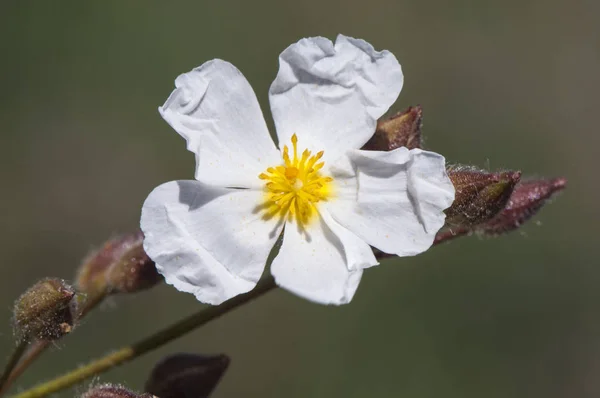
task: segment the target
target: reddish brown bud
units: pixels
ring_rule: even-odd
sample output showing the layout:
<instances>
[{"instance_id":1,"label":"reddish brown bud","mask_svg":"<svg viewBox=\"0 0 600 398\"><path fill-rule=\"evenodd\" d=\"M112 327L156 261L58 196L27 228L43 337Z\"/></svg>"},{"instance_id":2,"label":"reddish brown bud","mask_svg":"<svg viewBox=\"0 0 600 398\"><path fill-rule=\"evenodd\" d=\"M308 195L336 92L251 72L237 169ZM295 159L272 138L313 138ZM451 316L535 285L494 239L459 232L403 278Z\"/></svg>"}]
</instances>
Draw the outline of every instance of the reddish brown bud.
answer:
<instances>
[{"instance_id":1,"label":"reddish brown bud","mask_svg":"<svg viewBox=\"0 0 600 398\"><path fill-rule=\"evenodd\" d=\"M135 235L128 235L107 241L101 248L88 255L79 268L76 279L76 285L79 291L91 294L95 294L107 290L106 275L107 271L114 263L117 259L121 258L124 253L128 251L131 247L138 239Z\"/></svg>"},{"instance_id":2,"label":"reddish brown bud","mask_svg":"<svg viewBox=\"0 0 600 398\"><path fill-rule=\"evenodd\" d=\"M15 303L14 310L14 328L17 338L21 341L25 341L37 339L44 340L55 340L70 332L73 326L76 310L75 290L63 280L56 278L50 278L39 281L20 296Z\"/></svg>"},{"instance_id":3,"label":"reddish brown bud","mask_svg":"<svg viewBox=\"0 0 600 398\"><path fill-rule=\"evenodd\" d=\"M504 209L514 188L520 179L521 173L512 171L497 173L489 173L471 168L453 167L448 170L448 174L456 190L455 200L450 208L446 210L446 225L464 227L476 225L491 219Z\"/></svg>"},{"instance_id":4,"label":"reddish brown bud","mask_svg":"<svg viewBox=\"0 0 600 398\"><path fill-rule=\"evenodd\" d=\"M149 394L137 394L121 386L109 384L105 384L93 387L82 395L80 398L152 398L153 396Z\"/></svg>"},{"instance_id":5,"label":"reddish brown bud","mask_svg":"<svg viewBox=\"0 0 600 398\"><path fill-rule=\"evenodd\" d=\"M126 293L130 293L150 288L160 282L162 278L155 268L155 264L144 251L141 240L138 244L134 245L126 252L107 271L107 282L111 292Z\"/></svg>"},{"instance_id":6,"label":"reddish brown bud","mask_svg":"<svg viewBox=\"0 0 600 398\"><path fill-rule=\"evenodd\" d=\"M230 360L226 355L209 356L205 356L193 354L182 353L170 356L164 359L156 365L146 383L145 390L150 393L162 398L173 398L190 397L199 398L208 397L218 383L228 367Z\"/></svg>"},{"instance_id":7,"label":"reddish brown bud","mask_svg":"<svg viewBox=\"0 0 600 398\"><path fill-rule=\"evenodd\" d=\"M109 241L100 249L88 256L79 269L76 283L79 290L92 296L96 296L103 293L114 293L119 292L128 293L146 289L158 283L161 279L155 268L154 264L145 253L143 249L143 234L138 231Z\"/></svg>"},{"instance_id":8,"label":"reddish brown bud","mask_svg":"<svg viewBox=\"0 0 600 398\"><path fill-rule=\"evenodd\" d=\"M495 235L511 231L518 228L525 222L535 215L547 202L554 194L564 189L567 182L565 178L558 178L554 179L530 180L518 184L511 196L506 206L502 212L492 219L476 228L477 231L490 235Z\"/></svg>"},{"instance_id":9,"label":"reddish brown bud","mask_svg":"<svg viewBox=\"0 0 600 398\"><path fill-rule=\"evenodd\" d=\"M422 110L421 105L409 107L405 110L394 115L387 119L378 121L376 130L373 136L363 147L364 150L370 150L389 151L401 147L407 147L408 149L421 148Z\"/></svg>"},{"instance_id":10,"label":"reddish brown bud","mask_svg":"<svg viewBox=\"0 0 600 398\"><path fill-rule=\"evenodd\" d=\"M475 225L447 225L438 232L433 243L435 245L475 233L487 235L496 235L512 231L518 228L536 214L548 201L553 195L566 187L566 178L557 178L555 179L533 180L521 182L514 187L505 207L492 218L483 223ZM465 199L470 195L464 196L466 192L470 192L477 199L479 192L486 188L489 182L496 184L498 174L485 173L471 169L448 171L457 190L457 198L451 208L460 206L468 209L471 202ZM374 252L379 259L392 256L373 248ZM459 190L463 193L459 196Z\"/></svg>"}]
</instances>

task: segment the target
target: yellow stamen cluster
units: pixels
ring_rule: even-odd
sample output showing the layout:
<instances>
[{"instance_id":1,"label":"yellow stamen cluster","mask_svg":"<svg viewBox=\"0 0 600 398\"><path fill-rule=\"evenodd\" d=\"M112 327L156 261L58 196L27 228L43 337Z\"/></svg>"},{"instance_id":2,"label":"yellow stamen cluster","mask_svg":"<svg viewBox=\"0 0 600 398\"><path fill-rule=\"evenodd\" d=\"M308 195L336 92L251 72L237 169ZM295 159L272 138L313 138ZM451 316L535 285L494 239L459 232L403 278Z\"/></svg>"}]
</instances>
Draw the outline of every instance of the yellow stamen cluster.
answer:
<instances>
[{"instance_id":1,"label":"yellow stamen cluster","mask_svg":"<svg viewBox=\"0 0 600 398\"><path fill-rule=\"evenodd\" d=\"M314 156L306 148L299 157L297 146L298 139L295 133L291 139L293 147L293 157L290 157L288 145L283 147L283 165L267 168L266 172L259 175L260 179L265 181L266 196L264 205L265 213L264 218L269 219L275 216L280 216L283 220L287 216L289 220L296 219L300 227L308 224L316 213L315 203L328 199L331 195L331 186L332 178L321 175L320 171L325 164L320 160L325 152L321 151Z\"/></svg>"}]
</instances>

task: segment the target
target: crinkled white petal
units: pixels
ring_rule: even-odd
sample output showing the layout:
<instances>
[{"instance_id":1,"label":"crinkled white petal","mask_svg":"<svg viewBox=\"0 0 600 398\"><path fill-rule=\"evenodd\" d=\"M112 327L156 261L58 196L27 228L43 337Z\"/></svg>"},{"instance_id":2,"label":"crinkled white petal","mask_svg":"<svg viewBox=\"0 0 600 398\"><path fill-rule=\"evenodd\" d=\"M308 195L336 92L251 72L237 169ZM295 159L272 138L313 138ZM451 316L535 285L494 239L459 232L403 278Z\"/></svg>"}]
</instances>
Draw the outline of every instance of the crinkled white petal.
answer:
<instances>
[{"instance_id":1,"label":"crinkled white petal","mask_svg":"<svg viewBox=\"0 0 600 398\"><path fill-rule=\"evenodd\" d=\"M350 151L346 159L331 169L335 179L338 192L336 199L324 204L335 220L369 244L385 252L402 256L416 255L428 249L432 244L438 230L443 226L445 218L443 211L451 205L454 199L455 190L446 172L444 157L436 153L415 149L410 151L404 147L388 152L364 151L358 150Z\"/></svg>"},{"instance_id":2,"label":"crinkled white petal","mask_svg":"<svg viewBox=\"0 0 600 398\"><path fill-rule=\"evenodd\" d=\"M220 186L247 187L257 187L261 185L258 175L268 167L280 162L280 155L270 137L254 91L240 71L228 62L216 59L203 64L190 72L180 75L175 82L176 88L159 111L165 120L181 135L187 140L187 148L196 155L196 179L205 183Z\"/></svg>"},{"instance_id":3,"label":"crinkled white petal","mask_svg":"<svg viewBox=\"0 0 600 398\"><path fill-rule=\"evenodd\" d=\"M347 235L337 236L321 218L310 223L306 231L300 231L296 223L291 221L287 222L283 235L283 242L279 252L272 264L271 271L278 285L306 299L323 304L333 304L338 305L350 302L359 284L362 274L362 270L349 271L348 266L348 259L358 264L363 264L374 260L365 254L363 248L355 249L351 246L351 238L347 239Z\"/></svg>"},{"instance_id":4,"label":"crinkled white petal","mask_svg":"<svg viewBox=\"0 0 600 398\"><path fill-rule=\"evenodd\" d=\"M330 40L320 37L303 39L284 50L280 56L280 70L269 91L269 97L280 145L288 144L292 135L296 133L302 146L314 151L325 150L325 159L332 161L348 150L362 147L374 133L377 119L385 113L398 97L403 84L402 70L395 56L387 51L377 52L368 42L339 35L334 46Z\"/></svg>"},{"instance_id":5,"label":"crinkled white petal","mask_svg":"<svg viewBox=\"0 0 600 398\"><path fill-rule=\"evenodd\" d=\"M148 255L155 261L158 271L163 274L167 282L182 291L192 293L203 303L217 304L252 289L260 278L270 251L274 245L282 227L277 225L277 220L264 221L257 209L265 193L260 191L212 187L196 181L172 181L159 186L148 196L142 208L141 227L145 236L144 247Z\"/></svg>"}]
</instances>

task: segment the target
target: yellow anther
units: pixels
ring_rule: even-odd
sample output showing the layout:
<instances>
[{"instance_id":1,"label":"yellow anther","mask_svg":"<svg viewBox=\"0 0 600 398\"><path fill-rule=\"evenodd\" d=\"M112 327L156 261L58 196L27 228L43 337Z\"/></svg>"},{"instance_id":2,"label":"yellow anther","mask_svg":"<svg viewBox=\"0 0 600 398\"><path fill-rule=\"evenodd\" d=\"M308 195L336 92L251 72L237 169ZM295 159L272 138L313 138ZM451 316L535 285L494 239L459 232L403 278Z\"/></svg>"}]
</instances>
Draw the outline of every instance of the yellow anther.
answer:
<instances>
[{"instance_id":1,"label":"yellow anther","mask_svg":"<svg viewBox=\"0 0 600 398\"><path fill-rule=\"evenodd\" d=\"M289 155L289 151L287 146L284 146L283 151L283 156L284 162L286 166L290 166L291 165L291 161Z\"/></svg>"},{"instance_id":2,"label":"yellow anther","mask_svg":"<svg viewBox=\"0 0 600 398\"><path fill-rule=\"evenodd\" d=\"M285 175L288 180L292 180L296 178L297 177L299 172L298 168L294 167L287 167L285 171Z\"/></svg>"},{"instance_id":3,"label":"yellow anther","mask_svg":"<svg viewBox=\"0 0 600 398\"><path fill-rule=\"evenodd\" d=\"M283 165L267 168L266 172L259 174L259 178L266 181L265 187L266 191L263 218L268 219L277 216L294 220L302 227L309 223L317 213L316 206L318 202L328 200L332 194L332 186L333 178L321 175L320 171L324 166L324 162L319 162L325 152L321 151L311 157L311 152L306 148L298 158L297 135L293 134L291 138L294 158L290 158L289 149L286 144L282 150Z\"/></svg>"},{"instance_id":4,"label":"yellow anther","mask_svg":"<svg viewBox=\"0 0 600 398\"><path fill-rule=\"evenodd\" d=\"M295 141L294 142L295 133L293 137L292 136L293 150L293 163L296 164L298 160L297 149L297 137Z\"/></svg>"}]
</instances>

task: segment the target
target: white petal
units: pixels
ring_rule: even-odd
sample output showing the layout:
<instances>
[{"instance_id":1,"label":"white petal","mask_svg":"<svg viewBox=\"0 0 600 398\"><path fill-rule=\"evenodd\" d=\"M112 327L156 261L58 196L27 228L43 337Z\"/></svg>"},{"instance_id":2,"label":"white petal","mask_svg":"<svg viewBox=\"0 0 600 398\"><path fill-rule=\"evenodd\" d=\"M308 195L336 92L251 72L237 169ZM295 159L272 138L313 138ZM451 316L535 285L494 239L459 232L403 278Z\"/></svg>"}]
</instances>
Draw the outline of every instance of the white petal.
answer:
<instances>
[{"instance_id":1,"label":"white petal","mask_svg":"<svg viewBox=\"0 0 600 398\"><path fill-rule=\"evenodd\" d=\"M326 159L332 161L348 150L362 147L373 134L377 119L385 113L398 97L403 84L403 74L397 59L388 51L377 52L365 41L339 35L335 44L325 38L319 37L303 39L284 50L280 56L280 68L277 76L270 88L270 102L280 145L288 144L292 135L296 133L302 146L314 151L325 150Z\"/></svg>"},{"instance_id":2,"label":"white petal","mask_svg":"<svg viewBox=\"0 0 600 398\"><path fill-rule=\"evenodd\" d=\"M347 268L352 271L366 268L377 265L379 264L370 246L363 240L350 231L333 219L329 212L326 208L322 207L318 210L325 224L337 237L342 245L344 250Z\"/></svg>"},{"instance_id":3,"label":"white petal","mask_svg":"<svg viewBox=\"0 0 600 398\"><path fill-rule=\"evenodd\" d=\"M144 248L168 283L182 291L192 293L203 303L217 304L252 289L260 278L268 256L281 230L274 220L264 221L257 210L264 193L259 191L211 187L196 181L172 181L157 187L147 198L142 208L141 227L145 235Z\"/></svg>"},{"instance_id":4,"label":"white petal","mask_svg":"<svg viewBox=\"0 0 600 398\"><path fill-rule=\"evenodd\" d=\"M347 258L357 258L357 252L346 253L346 249L350 249L345 241L343 244L321 218L309 226L308 231L300 231L294 222L287 222L283 236L283 242L279 252L272 264L271 271L278 285L300 296L312 301L323 304L344 304L350 302L359 284L362 274L362 270L350 271L347 266Z\"/></svg>"},{"instance_id":5,"label":"white petal","mask_svg":"<svg viewBox=\"0 0 600 398\"><path fill-rule=\"evenodd\" d=\"M196 154L196 179L205 183L220 186L245 187L257 187L261 185L258 175L268 167L281 162L280 155L270 137L254 91L240 71L228 62L216 59L204 64L188 73L180 75L175 82L176 88L159 111L163 117L187 142L187 149Z\"/></svg>"},{"instance_id":6,"label":"white petal","mask_svg":"<svg viewBox=\"0 0 600 398\"><path fill-rule=\"evenodd\" d=\"M348 157L349 162L339 164L339 167L332 168L339 193L336 199L326 204L334 219L371 245L385 252L403 256L415 255L427 250L432 244L438 230L443 226L445 218L443 211L451 205L454 199L454 188L446 173L444 158L438 154L417 149L410 151L403 147L389 152L363 151L357 150L349 152Z\"/></svg>"}]
</instances>

